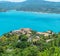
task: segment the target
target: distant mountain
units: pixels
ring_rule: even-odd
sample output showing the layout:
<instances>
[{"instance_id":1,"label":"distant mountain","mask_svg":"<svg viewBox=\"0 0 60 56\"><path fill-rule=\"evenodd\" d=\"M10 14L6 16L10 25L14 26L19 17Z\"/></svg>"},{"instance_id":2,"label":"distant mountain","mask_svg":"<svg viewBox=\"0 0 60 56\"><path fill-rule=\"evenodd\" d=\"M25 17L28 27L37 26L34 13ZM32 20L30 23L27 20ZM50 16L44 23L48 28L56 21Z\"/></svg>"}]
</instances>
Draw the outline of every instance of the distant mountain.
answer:
<instances>
[{"instance_id":1,"label":"distant mountain","mask_svg":"<svg viewBox=\"0 0 60 56\"><path fill-rule=\"evenodd\" d=\"M24 2L5 2L1 1L0 4L0 11L2 11L13 10L14 9L18 11L31 11L38 12L42 12L47 13L45 12L50 13L60 13L60 2L49 2L42 0L28 0Z\"/></svg>"}]
</instances>

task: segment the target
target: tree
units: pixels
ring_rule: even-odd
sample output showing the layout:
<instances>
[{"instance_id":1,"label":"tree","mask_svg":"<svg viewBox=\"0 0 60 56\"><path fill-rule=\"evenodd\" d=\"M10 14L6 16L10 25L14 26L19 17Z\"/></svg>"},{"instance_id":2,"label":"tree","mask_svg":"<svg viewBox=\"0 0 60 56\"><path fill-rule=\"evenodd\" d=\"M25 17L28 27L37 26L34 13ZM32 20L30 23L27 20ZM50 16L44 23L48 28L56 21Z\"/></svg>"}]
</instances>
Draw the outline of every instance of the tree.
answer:
<instances>
[{"instance_id":1,"label":"tree","mask_svg":"<svg viewBox=\"0 0 60 56\"><path fill-rule=\"evenodd\" d=\"M28 37L25 35L20 35L19 38L19 40L23 41L27 41Z\"/></svg>"},{"instance_id":2,"label":"tree","mask_svg":"<svg viewBox=\"0 0 60 56\"><path fill-rule=\"evenodd\" d=\"M39 51L37 47L36 46L32 46L32 47L25 48L22 53L22 56L38 56L39 55Z\"/></svg>"}]
</instances>

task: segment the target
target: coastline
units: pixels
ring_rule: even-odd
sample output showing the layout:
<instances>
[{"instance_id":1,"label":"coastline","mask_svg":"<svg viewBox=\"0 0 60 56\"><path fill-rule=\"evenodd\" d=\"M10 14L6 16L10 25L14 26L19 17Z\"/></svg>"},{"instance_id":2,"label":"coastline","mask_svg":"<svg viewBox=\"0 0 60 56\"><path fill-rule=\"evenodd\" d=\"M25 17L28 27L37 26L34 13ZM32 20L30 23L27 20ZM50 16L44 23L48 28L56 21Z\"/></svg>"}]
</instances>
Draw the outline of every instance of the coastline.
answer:
<instances>
[{"instance_id":1,"label":"coastline","mask_svg":"<svg viewBox=\"0 0 60 56\"><path fill-rule=\"evenodd\" d=\"M45 12L41 12L33 11L19 11L22 12L27 12L39 14L60 14L60 13L52 13L48 12L50 13ZM15 11L17 11L16 9Z\"/></svg>"},{"instance_id":2,"label":"coastline","mask_svg":"<svg viewBox=\"0 0 60 56\"><path fill-rule=\"evenodd\" d=\"M7 10L6 12L12 11L23 12L28 12L26 13L30 12L29 13L41 14L58 14L59 16L60 13L53 13L47 12L43 12L31 11L24 11L12 10ZM4 11L3 10L3 12L4 12Z\"/></svg>"}]
</instances>

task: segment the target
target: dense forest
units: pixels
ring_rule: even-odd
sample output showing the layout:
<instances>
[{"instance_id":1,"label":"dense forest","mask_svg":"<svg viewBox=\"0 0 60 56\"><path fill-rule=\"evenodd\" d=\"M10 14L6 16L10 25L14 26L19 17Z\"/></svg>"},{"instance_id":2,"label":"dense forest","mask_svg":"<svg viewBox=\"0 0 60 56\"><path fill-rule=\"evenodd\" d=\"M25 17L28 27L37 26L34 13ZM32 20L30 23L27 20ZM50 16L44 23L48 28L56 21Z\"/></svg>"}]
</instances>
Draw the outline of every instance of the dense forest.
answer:
<instances>
[{"instance_id":1,"label":"dense forest","mask_svg":"<svg viewBox=\"0 0 60 56\"><path fill-rule=\"evenodd\" d=\"M28 0L24 2L17 2L19 3L15 2L6 2L8 1L5 2L1 1L0 4L0 12L6 12L7 10L11 10L24 11L30 11L37 12L50 13L60 13L60 2L49 2L42 0Z\"/></svg>"},{"instance_id":2,"label":"dense forest","mask_svg":"<svg viewBox=\"0 0 60 56\"><path fill-rule=\"evenodd\" d=\"M20 30L12 31L8 33L3 34L0 38L0 56L60 56L60 33L54 33L51 31L44 32L40 33L41 32L34 31L30 29L22 29ZM44 35L47 33L48 33L48 35ZM43 33L44 33L44 34L43 35Z\"/></svg>"}]
</instances>

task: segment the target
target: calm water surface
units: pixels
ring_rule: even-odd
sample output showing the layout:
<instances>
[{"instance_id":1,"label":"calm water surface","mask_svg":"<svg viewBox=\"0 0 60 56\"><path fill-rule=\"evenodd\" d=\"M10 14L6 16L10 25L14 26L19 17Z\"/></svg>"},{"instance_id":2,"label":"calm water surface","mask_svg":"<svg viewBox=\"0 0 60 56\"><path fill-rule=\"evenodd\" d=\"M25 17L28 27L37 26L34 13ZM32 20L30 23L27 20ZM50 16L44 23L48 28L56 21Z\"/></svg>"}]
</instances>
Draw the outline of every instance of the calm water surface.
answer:
<instances>
[{"instance_id":1,"label":"calm water surface","mask_svg":"<svg viewBox=\"0 0 60 56\"><path fill-rule=\"evenodd\" d=\"M27 12L17 11L10 11L6 12L0 12L0 35L1 35L5 33L10 31L15 30L22 28L30 28L34 30L44 32L42 31L53 30L55 32L60 32L60 14L50 14L36 13Z\"/></svg>"}]
</instances>

